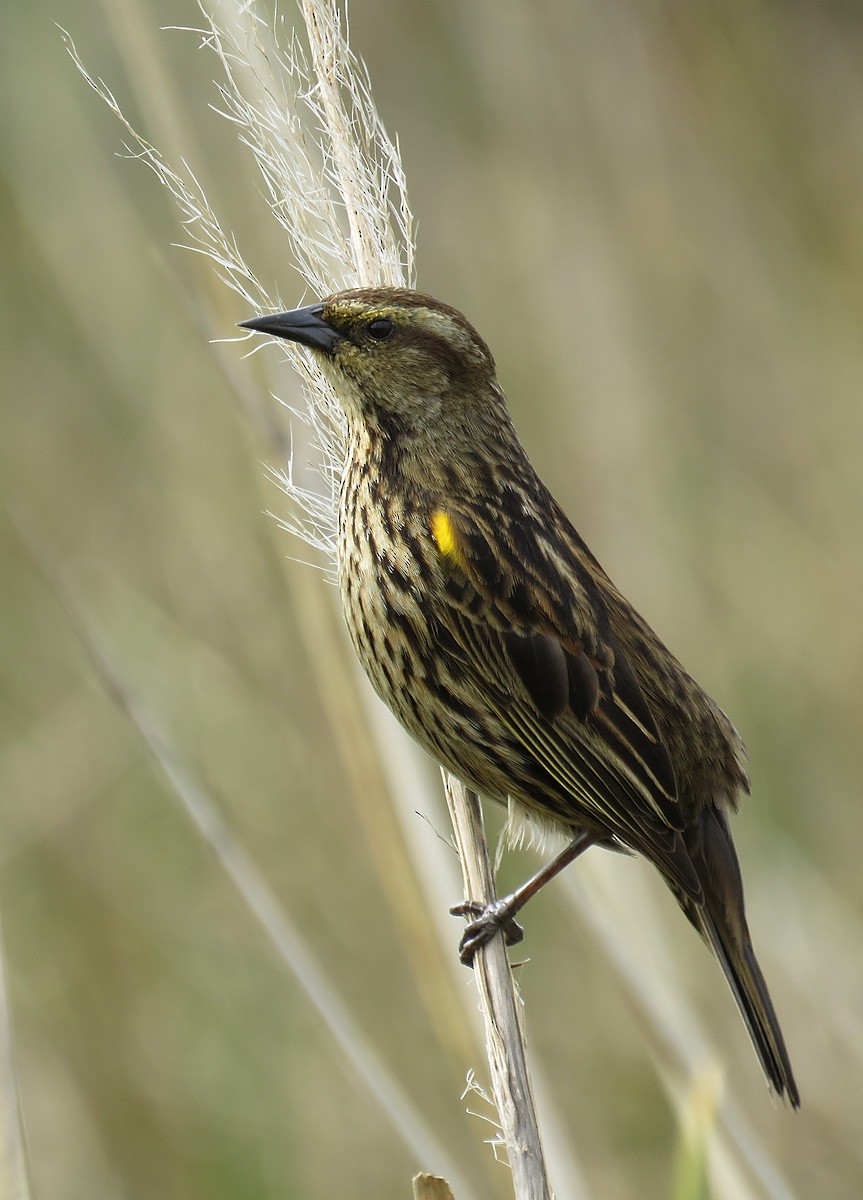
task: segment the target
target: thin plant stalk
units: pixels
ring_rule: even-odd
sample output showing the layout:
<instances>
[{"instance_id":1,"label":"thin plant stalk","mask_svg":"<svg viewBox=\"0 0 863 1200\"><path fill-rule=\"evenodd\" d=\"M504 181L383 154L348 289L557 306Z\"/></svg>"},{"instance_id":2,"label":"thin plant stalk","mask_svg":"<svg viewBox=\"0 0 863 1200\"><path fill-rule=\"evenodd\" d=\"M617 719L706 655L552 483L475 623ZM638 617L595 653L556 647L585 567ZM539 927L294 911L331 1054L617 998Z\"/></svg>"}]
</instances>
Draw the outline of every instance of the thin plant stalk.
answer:
<instances>
[{"instance_id":1,"label":"thin plant stalk","mask_svg":"<svg viewBox=\"0 0 863 1200\"><path fill-rule=\"evenodd\" d=\"M14 1061L14 1046L5 976L2 934L0 932L0 1195L6 1200L30 1200L31 1194L27 1156Z\"/></svg>"},{"instance_id":2,"label":"thin plant stalk","mask_svg":"<svg viewBox=\"0 0 863 1200\"><path fill-rule=\"evenodd\" d=\"M269 192L273 210L289 236L300 271L318 295L349 284L411 284L414 262L410 215L398 151L386 134L373 103L367 76L347 46L336 5L329 0L301 0L311 53L311 65L294 39L284 53L251 3L237 7L221 1L213 6L220 19L202 7L207 24L205 34L221 62L227 81L220 89L226 117L241 126L241 136L255 156ZM175 196L191 240L190 248L213 258L223 281L256 308L273 307L256 276L247 268L234 238L224 235L200 185L185 164L183 173L174 169L129 124L108 87L85 71L67 34L67 45L81 72L122 121L131 139L130 153L141 157ZM280 480L300 515L294 529L311 544L333 556L336 498L344 450L344 424L339 408L320 372L301 354L288 352L307 383L308 423L320 455L323 490L297 488L289 469ZM508 1096L509 1081L526 1079L522 1037L499 1040L493 1027L487 1025L487 1044L521 1056L513 1067L492 1065L495 1098L510 1114L500 1120L518 1196L533 1199L550 1196L530 1088L521 1084ZM512 1015L517 1012L517 1000L503 944L486 952L483 975L493 995L505 998ZM467 877L484 879L484 893L492 888L487 849L477 830L460 848ZM464 805L461 818L466 828L472 820L467 795L456 780L447 780L452 811ZM300 97L324 133L315 143L297 110ZM250 74L258 86L249 94L244 87ZM281 74L271 74L273 62L281 66ZM531 1164L527 1175L520 1164Z\"/></svg>"},{"instance_id":3,"label":"thin plant stalk","mask_svg":"<svg viewBox=\"0 0 863 1200\"><path fill-rule=\"evenodd\" d=\"M513 1177L514 1192L518 1200L550 1200L551 1193L529 1073L518 999L503 937L497 936L477 953L474 966L486 1030L488 1063L491 1071L493 1096L500 1123L500 1139L506 1150ZM444 785L463 872L466 898L486 904L495 898L494 876L486 840L479 797L447 772L443 770Z\"/></svg>"}]
</instances>

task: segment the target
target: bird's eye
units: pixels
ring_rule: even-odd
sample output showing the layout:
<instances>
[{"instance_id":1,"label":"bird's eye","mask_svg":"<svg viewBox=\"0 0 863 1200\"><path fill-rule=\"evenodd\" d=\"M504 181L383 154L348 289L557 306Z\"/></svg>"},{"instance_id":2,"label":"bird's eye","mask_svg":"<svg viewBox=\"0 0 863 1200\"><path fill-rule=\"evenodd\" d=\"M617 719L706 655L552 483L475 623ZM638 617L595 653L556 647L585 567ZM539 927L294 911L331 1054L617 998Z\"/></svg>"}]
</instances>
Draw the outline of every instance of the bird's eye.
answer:
<instances>
[{"instance_id":1,"label":"bird's eye","mask_svg":"<svg viewBox=\"0 0 863 1200\"><path fill-rule=\"evenodd\" d=\"M383 341L389 338L393 333L395 326L393 321L387 318L375 318L367 325L367 334L374 340L379 341Z\"/></svg>"}]
</instances>

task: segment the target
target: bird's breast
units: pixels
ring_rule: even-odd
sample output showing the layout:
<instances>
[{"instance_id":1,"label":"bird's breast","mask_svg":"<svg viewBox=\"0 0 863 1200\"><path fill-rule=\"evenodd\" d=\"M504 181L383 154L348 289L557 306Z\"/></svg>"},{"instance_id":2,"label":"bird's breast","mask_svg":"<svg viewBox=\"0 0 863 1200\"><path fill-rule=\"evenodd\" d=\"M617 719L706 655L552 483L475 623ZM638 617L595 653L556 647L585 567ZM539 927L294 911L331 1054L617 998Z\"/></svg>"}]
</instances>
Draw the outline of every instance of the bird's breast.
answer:
<instances>
[{"instance_id":1,"label":"bird's breast","mask_svg":"<svg viewBox=\"0 0 863 1200\"><path fill-rule=\"evenodd\" d=\"M375 473L362 470L346 473L340 496L338 540L339 580L345 618L354 647L375 689L405 723L410 724L409 697L429 660L430 619L441 582L439 569L431 551L429 532L424 529L422 514L399 494L388 490L384 479Z\"/></svg>"}]
</instances>

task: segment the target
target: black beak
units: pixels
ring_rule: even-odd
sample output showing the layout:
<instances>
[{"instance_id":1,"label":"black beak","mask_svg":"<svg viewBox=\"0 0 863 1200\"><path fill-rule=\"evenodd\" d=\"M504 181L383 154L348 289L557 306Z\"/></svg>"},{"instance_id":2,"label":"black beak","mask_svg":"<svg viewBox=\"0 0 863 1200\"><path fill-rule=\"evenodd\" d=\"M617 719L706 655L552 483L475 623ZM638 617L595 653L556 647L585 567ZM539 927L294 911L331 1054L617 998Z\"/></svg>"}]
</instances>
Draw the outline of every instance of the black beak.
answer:
<instances>
[{"instance_id":1,"label":"black beak","mask_svg":"<svg viewBox=\"0 0 863 1200\"><path fill-rule=\"evenodd\" d=\"M331 354L341 336L335 329L322 319L323 304L317 304L280 314L272 314L239 323L241 327L299 343Z\"/></svg>"}]
</instances>

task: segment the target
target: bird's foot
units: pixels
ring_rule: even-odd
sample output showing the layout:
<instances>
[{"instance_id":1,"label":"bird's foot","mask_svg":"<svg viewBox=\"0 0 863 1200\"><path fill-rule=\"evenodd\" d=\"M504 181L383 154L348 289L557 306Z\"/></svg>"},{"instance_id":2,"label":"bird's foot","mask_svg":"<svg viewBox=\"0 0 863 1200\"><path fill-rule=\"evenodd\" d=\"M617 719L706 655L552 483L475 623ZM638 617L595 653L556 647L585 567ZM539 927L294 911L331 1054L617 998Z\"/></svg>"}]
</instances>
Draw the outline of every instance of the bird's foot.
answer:
<instances>
[{"instance_id":1,"label":"bird's foot","mask_svg":"<svg viewBox=\"0 0 863 1200\"><path fill-rule=\"evenodd\" d=\"M513 916L520 906L511 905L512 896L493 901L487 905L476 901L466 901L449 909L451 915L469 917L473 918L464 930L459 946L459 958L464 965L472 967L477 951L488 943L497 933L502 932L507 945L518 944L523 938L524 932Z\"/></svg>"}]
</instances>

